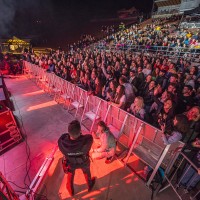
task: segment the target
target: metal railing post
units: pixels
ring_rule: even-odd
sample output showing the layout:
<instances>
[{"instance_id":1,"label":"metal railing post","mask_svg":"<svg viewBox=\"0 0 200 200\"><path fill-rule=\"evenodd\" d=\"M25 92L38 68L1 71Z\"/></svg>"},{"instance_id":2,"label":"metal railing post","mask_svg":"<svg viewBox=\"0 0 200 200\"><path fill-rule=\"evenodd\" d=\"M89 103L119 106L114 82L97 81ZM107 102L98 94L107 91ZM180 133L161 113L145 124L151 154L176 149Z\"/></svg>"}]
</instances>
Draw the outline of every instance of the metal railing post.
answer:
<instances>
[{"instance_id":1,"label":"metal railing post","mask_svg":"<svg viewBox=\"0 0 200 200\"><path fill-rule=\"evenodd\" d=\"M157 171L160 166L168 151L170 147L170 145L167 145L164 150L158 162L157 162L156 166L153 171L151 175L148 180L146 185L149 187Z\"/></svg>"},{"instance_id":2,"label":"metal railing post","mask_svg":"<svg viewBox=\"0 0 200 200\"><path fill-rule=\"evenodd\" d=\"M126 165L134 148L135 144L142 129L144 124L142 122L136 134L132 144L125 159L124 164L125 165Z\"/></svg>"}]
</instances>

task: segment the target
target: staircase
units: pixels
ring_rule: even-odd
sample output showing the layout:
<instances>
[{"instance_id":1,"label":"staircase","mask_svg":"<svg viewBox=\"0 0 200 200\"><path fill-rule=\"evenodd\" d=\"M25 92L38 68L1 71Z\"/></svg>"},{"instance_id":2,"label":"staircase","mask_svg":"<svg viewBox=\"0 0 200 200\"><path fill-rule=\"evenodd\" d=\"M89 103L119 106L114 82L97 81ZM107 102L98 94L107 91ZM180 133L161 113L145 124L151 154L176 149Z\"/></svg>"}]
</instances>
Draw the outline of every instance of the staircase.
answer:
<instances>
[{"instance_id":1,"label":"staircase","mask_svg":"<svg viewBox=\"0 0 200 200\"><path fill-rule=\"evenodd\" d=\"M140 27L142 28L146 26L147 24L151 24L152 22L152 18L150 18L144 21L145 22L140 23Z\"/></svg>"}]
</instances>

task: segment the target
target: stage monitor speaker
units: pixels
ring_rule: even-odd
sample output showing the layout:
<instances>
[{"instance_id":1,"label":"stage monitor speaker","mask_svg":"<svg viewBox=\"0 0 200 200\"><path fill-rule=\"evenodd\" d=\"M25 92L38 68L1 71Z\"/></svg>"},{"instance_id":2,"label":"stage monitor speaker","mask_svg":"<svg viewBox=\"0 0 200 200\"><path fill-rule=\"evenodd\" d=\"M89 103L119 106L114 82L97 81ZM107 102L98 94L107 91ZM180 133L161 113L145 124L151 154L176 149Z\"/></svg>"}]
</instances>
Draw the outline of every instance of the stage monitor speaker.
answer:
<instances>
[{"instance_id":1,"label":"stage monitor speaker","mask_svg":"<svg viewBox=\"0 0 200 200\"><path fill-rule=\"evenodd\" d=\"M0 112L0 154L2 154L7 149L15 144L19 143L22 139L22 136L18 128L15 120L13 115L11 111L7 108L7 110L3 109L3 112Z\"/></svg>"}]
</instances>

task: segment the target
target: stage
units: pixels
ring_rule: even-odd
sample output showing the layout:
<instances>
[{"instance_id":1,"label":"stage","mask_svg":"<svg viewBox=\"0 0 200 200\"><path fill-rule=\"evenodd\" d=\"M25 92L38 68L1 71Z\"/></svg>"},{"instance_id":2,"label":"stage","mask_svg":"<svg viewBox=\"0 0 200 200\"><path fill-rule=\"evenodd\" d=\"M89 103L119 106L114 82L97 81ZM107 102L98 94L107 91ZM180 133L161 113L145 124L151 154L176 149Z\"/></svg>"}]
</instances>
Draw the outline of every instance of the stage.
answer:
<instances>
[{"instance_id":1,"label":"stage","mask_svg":"<svg viewBox=\"0 0 200 200\"><path fill-rule=\"evenodd\" d=\"M24 179L26 176L26 184L29 185L47 156L49 155L57 143L57 141L61 134L67 131L67 124L74 119L73 115L69 114L63 107L55 102L52 97L45 93L33 82L24 76L17 76L19 77L6 78L5 81L8 89L12 95L12 99L14 103L15 109L14 113L17 117L17 119L22 126L23 130L26 134L28 146L30 147L30 161L27 157L27 153L29 150L26 145L26 142L24 141L0 156L0 170L8 181L14 190L22 192L26 191L24 183ZM61 159L62 155L58 149L54 156L53 162L47 173L38 193L47 196L47 199L51 200L68 199L103 199L116 200L120 199L127 200L151 200L151 191L146 187L144 182L135 174L128 169L124 167L120 161L116 159L109 165L105 164L105 160L96 160L91 162L91 174L97 178L96 183L92 192L88 193L84 177L80 169L76 171L75 180L75 194L73 198L70 197L66 189L66 175L62 172ZM175 193L169 188L158 195L155 199L160 200L177 199ZM30 181L26 172L30 165ZM89 132L83 127L82 127L84 135ZM129 161L137 164L137 160L133 160Z\"/></svg>"}]
</instances>

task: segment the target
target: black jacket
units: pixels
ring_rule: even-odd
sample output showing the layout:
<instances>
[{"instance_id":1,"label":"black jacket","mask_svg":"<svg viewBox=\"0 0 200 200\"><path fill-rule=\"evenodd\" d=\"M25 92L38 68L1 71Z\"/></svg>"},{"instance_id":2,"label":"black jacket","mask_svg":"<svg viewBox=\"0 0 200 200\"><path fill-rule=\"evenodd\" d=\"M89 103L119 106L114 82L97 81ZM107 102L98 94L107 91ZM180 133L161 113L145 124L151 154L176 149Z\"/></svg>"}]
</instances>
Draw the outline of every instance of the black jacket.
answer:
<instances>
[{"instance_id":1,"label":"black jacket","mask_svg":"<svg viewBox=\"0 0 200 200\"><path fill-rule=\"evenodd\" d=\"M68 161L70 165L75 165L78 167L82 167L80 166L86 162L89 162L89 157L88 157L93 141L93 139L91 135L81 135L75 140L71 140L69 134L64 133L60 138L59 137L58 144L59 148Z\"/></svg>"}]
</instances>

